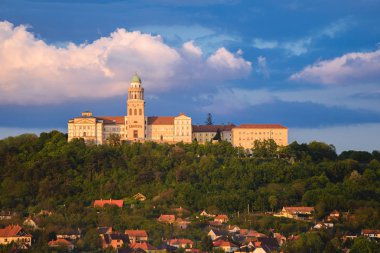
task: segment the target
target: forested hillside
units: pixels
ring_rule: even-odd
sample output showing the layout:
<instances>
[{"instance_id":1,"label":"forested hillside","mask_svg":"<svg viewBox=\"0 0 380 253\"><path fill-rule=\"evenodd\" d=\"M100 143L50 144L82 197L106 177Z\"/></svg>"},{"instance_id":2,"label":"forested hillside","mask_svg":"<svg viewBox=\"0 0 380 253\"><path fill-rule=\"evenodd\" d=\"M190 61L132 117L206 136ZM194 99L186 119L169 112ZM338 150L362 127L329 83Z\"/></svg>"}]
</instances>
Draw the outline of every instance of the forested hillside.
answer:
<instances>
[{"instance_id":1,"label":"forested hillside","mask_svg":"<svg viewBox=\"0 0 380 253\"><path fill-rule=\"evenodd\" d=\"M0 140L0 210L10 210L29 216L44 210L52 210L55 214L43 221L46 227L58 229L81 228L88 230L103 225L118 227L147 228L149 219L153 219L175 207L181 206L194 213L205 209L211 212L226 213L235 217L237 213L246 213L248 205L251 212L279 211L283 206L302 205L315 207L317 219L323 218L334 210L352 213L355 218L342 224L340 230L358 233L362 228L380 228L380 152L371 152L346 151L338 156L332 146L317 142L306 144L291 143L287 148L278 149L271 143L256 143L256 149L252 155L225 142L202 145L195 143L174 145L151 143L129 143L95 146L86 145L81 139L68 143L65 135L56 131L39 135L27 134ZM98 215L91 206L94 199L111 199L123 199L132 206L122 211L110 209L107 214ZM143 204L135 202L131 197L139 192L147 196L147 201ZM284 233L291 233L300 228L288 227L272 222L270 226L277 226ZM156 240L160 240L160 235L156 235ZM253 222L252 226L259 226ZM164 228L154 227L159 230Z\"/></svg>"}]
</instances>

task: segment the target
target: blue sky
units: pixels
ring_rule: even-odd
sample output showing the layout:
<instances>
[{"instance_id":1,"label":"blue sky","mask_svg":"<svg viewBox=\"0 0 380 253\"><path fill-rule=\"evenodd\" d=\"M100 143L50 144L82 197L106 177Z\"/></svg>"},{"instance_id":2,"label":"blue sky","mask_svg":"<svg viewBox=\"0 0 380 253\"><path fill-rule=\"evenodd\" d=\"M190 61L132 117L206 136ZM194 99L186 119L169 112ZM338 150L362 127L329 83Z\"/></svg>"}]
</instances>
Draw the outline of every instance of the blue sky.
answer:
<instances>
[{"instance_id":1,"label":"blue sky","mask_svg":"<svg viewBox=\"0 0 380 253\"><path fill-rule=\"evenodd\" d=\"M371 150L380 149L380 40L380 0L346 1L286 1L192 0L134 1L116 0L112 1L86 0L79 1L59 0L1 0L0 5L0 79L0 138L26 131L36 132L54 128L65 130L67 119L79 115L82 110L91 110L96 115L122 115L126 112L125 99L130 77L138 71L146 91L146 106L148 115L176 115L183 111L192 117L195 124L204 122L208 112L212 112L215 123L280 123L289 127L291 141L307 142L316 139L337 145L338 151L350 149Z\"/></svg>"}]
</instances>

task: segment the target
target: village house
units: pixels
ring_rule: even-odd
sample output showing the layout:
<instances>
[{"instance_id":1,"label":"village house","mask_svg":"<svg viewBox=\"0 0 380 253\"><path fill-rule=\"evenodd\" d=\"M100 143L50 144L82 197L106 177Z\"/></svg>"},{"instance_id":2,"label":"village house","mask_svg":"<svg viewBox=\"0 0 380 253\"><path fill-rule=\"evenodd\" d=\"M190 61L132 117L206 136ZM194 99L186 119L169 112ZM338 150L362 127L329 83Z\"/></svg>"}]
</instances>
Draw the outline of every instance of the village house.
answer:
<instances>
[{"instance_id":1,"label":"village house","mask_svg":"<svg viewBox=\"0 0 380 253\"><path fill-rule=\"evenodd\" d=\"M175 223L175 226L181 229L187 229L188 226L191 222L190 221L179 218L178 217Z\"/></svg>"},{"instance_id":2,"label":"village house","mask_svg":"<svg viewBox=\"0 0 380 253\"><path fill-rule=\"evenodd\" d=\"M130 248L135 249L141 249L145 251L147 253L156 253L162 251L158 249L150 244L146 242L139 242L137 243L131 243L129 246Z\"/></svg>"},{"instance_id":3,"label":"village house","mask_svg":"<svg viewBox=\"0 0 380 253\"><path fill-rule=\"evenodd\" d=\"M39 228L36 222L29 216L29 217L24 220L23 225L34 230L39 229Z\"/></svg>"},{"instance_id":4,"label":"village house","mask_svg":"<svg viewBox=\"0 0 380 253\"><path fill-rule=\"evenodd\" d=\"M72 229L64 230L57 232L57 236L56 234L57 239L62 239L77 240L81 238L82 231L78 228L79 229Z\"/></svg>"},{"instance_id":5,"label":"village house","mask_svg":"<svg viewBox=\"0 0 380 253\"><path fill-rule=\"evenodd\" d=\"M214 241L221 238L226 237L229 235L229 232L224 230L215 229L211 229L208 234L208 235L212 240L213 241Z\"/></svg>"},{"instance_id":6,"label":"village house","mask_svg":"<svg viewBox=\"0 0 380 253\"><path fill-rule=\"evenodd\" d=\"M201 217L209 217L207 218L215 217L215 215L207 213L206 210L203 210L200 214Z\"/></svg>"},{"instance_id":7,"label":"village house","mask_svg":"<svg viewBox=\"0 0 380 253\"><path fill-rule=\"evenodd\" d=\"M18 245L19 248L25 249L31 246L32 239L32 235L31 235L24 230L21 226L17 225L10 225L6 227L1 229L0 230L0 244L2 245L6 245L15 242L17 246Z\"/></svg>"},{"instance_id":8,"label":"village house","mask_svg":"<svg viewBox=\"0 0 380 253\"><path fill-rule=\"evenodd\" d=\"M185 248L183 249L189 248L193 248L193 241L189 239L181 238L177 239L171 239L167 241L167 244L176 248Z\"/></svg>"},{"instance_id":9,"label":"village house","mask_svg":"<svg viewBox=\"0 0 380 253\"><path fill-rule=\"evenodd\" d=\"M98 227L97 230L99 234L111 234L113 231L112 227Z\"/></svg>"},{"instance_id":10,"label":"village house","mask_svg":"<svg viewBox=\"0 0 380 253\"><path fill-rule=\"evenodd\" d=\"M333 211L327 216L326 221L337 221L340 217L341 216L339 212L336 210Z\"/></svg>"},{"instance_id":11,"label":"village house","mask_svg":"<svg viewBox=\"0 0 380 253\"><path fill-rule=\"evenodd\" d=\"M220 214L218 215L214 218L214 222L223 223L227 223L229 220L228 216L224 214Z\"/></svg>"},{"instance_id":12,"label":"village house","mask_svg":"<svg viewBox=\"0 0 380 253\"><path fill-rule=\"evenodd\" d=\"M222 249L224 252L229 253L233 252L239 249L239 246L229 241L223 239L219 239L215 241L214 240L213 245L214 249Z\"/></svg>"},{"instance_id":13,"label":"village house","mask_svg":"<svg viewBox=\"0 0 380 253\"><path fill-rule=\"evenodd\" d=\"M146 196L141 193L138 193L133 196L134 199L142 202L146 200Z\"/></svg>"},{"instance_id":14,"label":"village house","mask_svg":"<svg viewBox=\"0 0 380 253\"><path fill-rule=\"evenodd\" d=\"M94 203L94 207L102 208L108 205L111 206L116 206L120 208L124 207L123 206L123 202L125 201L121 200L111 200L113 199L106 200L100 199L102 200L95 200Z\"/></svg>"},{"instance_id":15,"label":"village house","mask_svg":"<svg viewBox=\"0 0 380 253\"><path fill-rule=\"evenodd\" d=\"M128 235L130 242L133 243L144 242L148 241L148 235L146 231L144 230L125 230L125 234Z\"/></svg>"},{"instance_id":16,"label":"village house","mask_svg":"<svg viewBox=\"0 0 380 253\"><path fill-rule=\"evenodd\" d=\"M57 240L53 240L48 243L49 248L63 248L68 250L69 251L75 250L74 249L74 244L69 241L65 239L55 239Z\"/></svg>"},{"instance_id":17,"label":"village house","mask_svg":"<svg viewBox=\"0 0 380 253\"><path fill-rule=\"evenodd\" d=\"M102 248L104 249L110 247L116 249L123 247L123 245L127 245L130 243L129 240L128 236L124 234L114 233L110 233L112 234L101 234L100 236L102 240Z\"/></svg>"},{"instance_id":18,"label":"village house","mask_svg":"<svg viewBox=\"0 0 380 253\"><path fill-rule=\"evenodd\" d=\"M17 216L18 215L14 212L6 211L0 211L0 220L9 220Z\"/></svg>"},{"instance_id":19,"label":"village house","mask_svg":"<svg viewBox=\"0 0 380 253\"><path fill-rule=\"evenodd\" d=\"M274 214L274 216L279 217L284 217L294 219L304 220L311 219L313 215L314 211L314 207L296 206L294 207L283 207L283 208L280 213L276 214Z\"/></svg>"},{"instance_id":20,"label":"village house","mask_svg":"<svg viewBox=\"0 0 380 253\"><path fill-rule=\"evenodd\" d=\"M172 224L174 223L176 219L175 215L167 214L161 214L159 218L156 220L163 223Z\"/></svg>"},{"instance_id":21,"label":"village house","mask_svg":"<svg viewBox=\"0 0 380 253\"><path fill-rule=\"evenodd\" d=\"M363 236L371 239L380 239L380 230L370 229L363 229L361 233Z\"/></svg>"}]
</instances>

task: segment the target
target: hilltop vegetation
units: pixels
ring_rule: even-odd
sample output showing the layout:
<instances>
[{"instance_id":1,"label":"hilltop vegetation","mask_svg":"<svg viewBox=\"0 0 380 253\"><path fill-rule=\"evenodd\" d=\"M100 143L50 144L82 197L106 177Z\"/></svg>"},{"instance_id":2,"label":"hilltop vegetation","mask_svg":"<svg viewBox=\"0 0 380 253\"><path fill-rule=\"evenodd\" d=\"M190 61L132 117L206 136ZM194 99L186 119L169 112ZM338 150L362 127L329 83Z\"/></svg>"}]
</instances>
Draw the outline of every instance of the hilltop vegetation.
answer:
<instances>
[{"instance_id":1,"label":"hilltop vegetation","mask_svg":"<svg viewBox=\"0 0 380 253\"><path fill-rule=\"evenodd\" d=\"M83 228L91 239L91 229L104 225L113 226L117 229L134 228L144 228L150 230L153 240L159 242L162 235L169 235L174 232L162 225L152 224L151 220L179 205L194 213L205 209L210 212L234 215L236 223L263 230L265 226L274 227L286 235L308 229L293 222L283 221L279 219L247 219L235 216L238 211L242 214L246 212L248 204L251 211L260 212L279 210L282 206L303 205L316 207L316 218L323 218L334 210L349 212L356 218L342 223L338 230L358 233L363 228L380 228L380 152L371 152L346 151L338 156L333 146L318 142L306 144L293 143L279 150L270 142L255 144L257 149L250 155L241 149L232 147L230 143L224 142L202 145L196 143L171 145L148 142L144 143L129 143L95 146L87 146L81 139L68 143L65 134L55 131L38 136L27 134L0 140L0 209L16 211L25 215L37 213L41 210L50 210L55 213L41 221L48 230ZM98 215L91 204L95 199L124 199L130 205L122 210L111 208ZM140 203L135 201L130 197L139 192L147 196L147 201ZM190 236L199 240L199 232L195 225ZM94 241L84 240L84 244ZM83 245L90 249L93 245Z\"/></svg>"}]
</instances>

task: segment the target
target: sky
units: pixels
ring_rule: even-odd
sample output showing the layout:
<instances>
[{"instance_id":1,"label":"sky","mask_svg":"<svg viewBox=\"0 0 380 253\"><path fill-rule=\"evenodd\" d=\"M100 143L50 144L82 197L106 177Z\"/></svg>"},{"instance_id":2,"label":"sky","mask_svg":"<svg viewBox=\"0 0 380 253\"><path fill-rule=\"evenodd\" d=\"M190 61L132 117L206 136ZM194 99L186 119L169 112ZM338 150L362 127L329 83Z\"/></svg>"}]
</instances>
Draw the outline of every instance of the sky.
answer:
<instances>
[{"instance_id":1,"label":"sky","mask_svg":"<svg viewBox=\"0 0 380 253\"><path fill-rule=\"evenodd\" d=\"M182 112L192 117L193 124L204 124L208 113L212 114L215 124L236 123L277 123L289 127L289 141L308 142L315 140L335 145L338 152L345 150L380 150L380 14L380 0L280 0L160 0L0 0L0 138L27 132L38 132L56 129L67 132L67 120L80 115L81 111L90 110L95 115L125 115L127 90L133 73L138 73L142 80L145 92L147 114L151 116L175 116Z\"/></svg>"}]
</instances>

